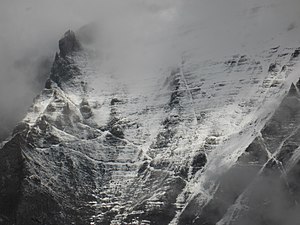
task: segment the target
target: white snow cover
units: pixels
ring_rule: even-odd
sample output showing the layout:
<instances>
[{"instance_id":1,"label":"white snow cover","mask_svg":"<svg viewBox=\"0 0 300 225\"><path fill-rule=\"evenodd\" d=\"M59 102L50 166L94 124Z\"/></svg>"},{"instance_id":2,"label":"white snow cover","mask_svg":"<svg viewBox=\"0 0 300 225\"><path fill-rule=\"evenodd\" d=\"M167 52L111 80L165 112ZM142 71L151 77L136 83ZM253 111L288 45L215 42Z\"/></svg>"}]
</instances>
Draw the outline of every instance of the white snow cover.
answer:
<instances>
[{"instance_id":1,"label":"white snow cover","mask_svg":"<svg viewBox=\"0 0 300 225\"><path fill-rule=\"evenodd\" d=\"M224 37L213 39L220 48L224 45L238 43L236 50L231 46L229 51L226 47L220 49L220 55L216 46L211 51L202 44L198 47L197 43L210 36L206 34L201 38L202 32L208 29L197 28L198 24L192 17L189 24L181 26L178 33L172 32L161 39L151 43L147 43L132 56L129 49L125 48L131 58L126 60L126 53L115 61L114 56L92 59L87 52L82 52L71 56L82 73L70 82L63 83L61 88L54 87L58 94L79 115L80 104L85 98L91 107L93 114L89 121L97 127L104 127L110 120L112 98L119 101L115 107L117 117L125 127L124 141L128 144L125 149L121 147L115 162L110 162L100 143L108 131L103 132L101 137L94 140L81 140L77 137L84 134L70 133L54 129L65 142L76 141L87 145L91 150L87 156L90 160L105 161L112 169L112 181L105 188L109 194L126 188L137 177L137 169L145 159L156 161L166 161L173 165L190 165L194 156L201 151L205 152L208 161L204 168L193 175L189 170L187 185L177 199L178 210L176 216L169 224L176 225L179 217L192 198L197 195L201 196L199 202L204 205L212 198L220 176L231 167L259 133L280 103L292 83L299 78L297 62L290 59L294 49L300 46L299 30L295 28L289 31L283 29L278 32L274 27L263 33L268 36L265 40L262 36L257 42L252 31L258 32L255 26L260 22L253 17L266 13L267 19L272 10L279 5L259 4L257 0L247 11L248 17L241 16L246 10L237 10L237 16L229 19L232 23L228 25L217 25ZM32 109L23 121L32 126L43 114L54 119L57 115L46 110L47 106L55 101L52 93L43 92L35 101ZM164 131L163 120L173 116L178 116L180 121L176 128L176 134L167 147L158 151L151 147L160 132ZM179 104L182 110L173 109L166 110L171 94L175 91L170 88L171 72L178 69L179 86L177 91L182 93ZM246 24L249 36L230 43L217 42L228 38L227 36L236 24L240 26ZM100 199L99 202L90 202L97 207L106 207L118 211L121 205L131 206L129 202L120 202L112 207L107 204L110 200ZM171 46L164 47L164 56L173 53L171 63L158 55L158 60L154 60L159 51L151 53L151 49L157 49L167 43L171 39ZM275 70L270 70L270 64L275 64ZM157 196L153 195L149 200L155 200ZM167 173L173 174L171 167ZM212 27L217 21L212 21ZM121 222L116 219L115 224ZM235 20L241 17L241 21Z\"/></svg>"}]
</instances>

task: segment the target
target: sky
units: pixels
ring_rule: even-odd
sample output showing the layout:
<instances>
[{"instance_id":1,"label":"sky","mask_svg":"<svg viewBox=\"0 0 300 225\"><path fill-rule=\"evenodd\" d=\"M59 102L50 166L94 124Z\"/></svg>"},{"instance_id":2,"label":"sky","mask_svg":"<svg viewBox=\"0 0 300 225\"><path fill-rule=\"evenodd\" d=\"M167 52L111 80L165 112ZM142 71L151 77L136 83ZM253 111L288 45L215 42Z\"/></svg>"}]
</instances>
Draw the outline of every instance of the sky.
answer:
<instances>
[{"instance_id":1,"label":"sky","mask_svg":"<svg viewBox=\"0 0 300 225\"><path fill-rule=\"evenodd\" d=\"M58 51L58 41L65 31L69 29L76 30L85 25L95 21L101 28L98 37L99 51L108 52L114 57L111 63L114 66L119 65L120 70L137 68L141 71L157 66L167 66L178 63L185 51L198 51L199 59L208 59L242 52L249 53L264 46L280 44L291 45L298 43L300 20L300 0L294 0L83 0L0 0L0 7L0 129L9 129L23 117L36 94L42 89L44 81L48 75L55 52Z\"/></svg>"}]
</instances>

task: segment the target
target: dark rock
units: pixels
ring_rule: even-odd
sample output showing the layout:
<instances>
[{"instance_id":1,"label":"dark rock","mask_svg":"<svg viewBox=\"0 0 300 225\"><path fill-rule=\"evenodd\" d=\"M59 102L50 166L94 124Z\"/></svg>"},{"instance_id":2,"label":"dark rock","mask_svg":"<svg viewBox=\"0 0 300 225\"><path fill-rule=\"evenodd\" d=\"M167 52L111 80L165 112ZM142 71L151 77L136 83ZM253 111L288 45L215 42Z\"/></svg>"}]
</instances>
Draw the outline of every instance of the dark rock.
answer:
<instances>
[{"instance_id":1,"label":"dark rock","mask_svg":"<svg viewBox=\"0 0 300 225\"><path fill-rule=\"evenodd\" d=\"M105 140L104 142L105 144L113 146L117 146L117 145L121 144L121 142L120 138L119 138L116 136L109 133L105 136Z\"/></svg>"},{"instance_id":2,"label":"dark rock","mask_svg":"<svg viewBox=\"0 0 300 225\"><path fill-rule=\"evenodd\" d=\"M293 53L292 52L291 59L297 58L300 54L300 49L296 49Z\"/></svg>"},{"instance_id":3,"label":"dark rock","mask_svg":"<svg viewBox=\"0 0 300 225\"><path fill-rule=\"evenodd\" d=\"M289 94L288 92L289 96L293 96L297 95L297 91L296 87L294 83L292 83L290 89L289 90Z\"/></svg>"},{"instance_id":4,"label":"dark rock","mask_svg":"<svg viewBox=\"0 0 300 225\"><path fill-rule=\"evenodd\" d=\"M157 136L156 140L151 146L151 148L163 148L168 147L168 143L169 144L176 133L177 132L171 129L164 129L164 130L160 132Z\"/></svg>"},{"instance_id":5,"label":"dark rock","mask_svg":"<svg viewBox=\"0 0 300 225\"><path fill-rule=\"evenodd\" d=\"M32 175L28 178L36 184L40 184L41 183L41 179L36 175Z\"/></svg>"},{"instance_id":6,"label":"dark rock","mask_svg":"<svg viewBox=\"0 0 300 225\"><path fill-rule=\"evenodd\" d=\"M110 132L115 136L119 138L124 138L124 133L122 127L119 125L115 125L111 127Z\"/></svg>"},{"instance_id":7,"label":"dark rock","mask_svg":"<svg viewBox=\"0 0 300 225\"><path fill-rule=\"evenodd\" d=\"M21 148L26 145L23 138L21 134L17 134L7 143L3 147L0 152L0 172L1 176L0 183L0 217L4 218L6 222L1 224L7 225L16 224L17 209L21 197L22 191L22 183L24 175L24 159Z\"/></svg>"},{"instance_id":8,"label":"dark rock","mask_svg":"<svg viewBox=\"0 0 300 225\"><path fill-rule=\"evenodd\" d=\"M45 132L48 128L49 130L49 125L45 116L41 117L41 118L37 120L36 125L38 127L43 131Z\"/></svg>"},{"instance_id":9,"label":"dark rock","mask_svg":"<svg viewBox=\"0 0 300 225\"><path fill-rule=\"evenodd\" d=\"M70 30L65 33L63 38L59 40L59 44L60 54L61 57L65 57L69 54L73 52L81 50L82 48L76 37L74 32Z\"/></svg>"},{"instance_id":10,"label":"dark rock","mask_svg":"<svg viewBox=\"0 0 300 225\"><path fill-rule=\"evenodd\" d=\"M162 124L167 128L172 126L176 126L179 122L180 120L178 115L172 115L170 116L164 120Z\"/></svg>"},{"instance_id":11,"label":"dark rock","mask_svg":"<svg viewBox=\"0 0 300 225\"><path fill-rule=\"evenodd\" d=\"M275 46L277 47L272 47L270 50L274 53L276 53L278 50L280 46Z\"/></svg>"},{"instance_id":12,"label":"dark rock","mask_svg":"<svg viewBox=\"0 0 300 225\"><path fill-rule=\"evenodd\" d=\"M187 166L180 166L179 170L174 172L176 173L175 174L186 180L188 179L188 177L189 167Z\"/></svg>"},{"instance_id":13,"label":"dark rock","mask_svg":"<svg viewBox=\"0 0 300 225\"><path fill-rule=\"evenodd\" d=\"M72 111L71 110L69 104L70 103L66 103L66 104L63 108L63 114L68 115L70 115Z\"/></svg>"},{"instance_id":14,"label":"dark rock","mask_svg":"<svg viewBox=\"0 0 300 225\"><path fill-rule=\"evenodd\" d=\"M71 59L61 57L57 53L51 70L50 77L50 79L59 85L60 87L62 82L65 82L76 76L78 76L80 75L80 71L78 67L75 65Z\"/></svg>"},{"instance_id":15,"label":"dark rock","mask_svg":"<svg viewBox=\"0 0 300 225\"><path fill-rule=\"evenodd\" d=\"M149 164L146 160L146 162L144 162L141 166L138 171L139 174L143 173L147 168L148 168Z\"/></svg>"},{"instance_id":16,"label":"dark rock","mask_svg":"<svg viewBox=\"0 0 300 225\"><path fill-rule=\"evenodd\" d=\"M50 103L47 107L47 109L46 107L47 112L51 112L49 113L54 112L56 111L56 107L52 104Z\"/></svg>"},{"instance_id":17,"label":"dark rock","mask_svg":"<svg viewBox=\"0 0 300 225\"><path fill-rule=\"evenodd\" d=\"M283 66L282 67L281 72L285 72L287 70L287 66L285 65Z\"/></svg>"},{"instance_id":18,"label":"dark rock","mask_svg":"<svg viewBox=\"0 0 300 225\"><path fill-rule=\"evenodd\" d=\"M206 154L204 152L200 152L200 153L196 155L193 159L192 163L191 167L192 165L192 175L193 175L198 171L204 167L207 162Z\"/></svg>"},{"instance_id":19,"label":"dark rock","mask_svg":"<svg viewBox=\"0 0 300 225\"><path fill-rule=\"evenodd\" d=\"M238 62L234 59L230 60L229 60L224 63L230 67L232 67Z\"/></svg>"},{"instance_id":20,"label":"dark rock","mask_svg":"<svg viewBox=\"0 0 300 225\"><path fill-rule=\"evenodd\" d=\"M160 160L162 161L151 161L150 166L151 167L155 169L160 169L158 170L166 169L170 166L170 162L165 160Z\"/></svg>"},{"instance_id":21,"label":"dark rock","mask_svg":"<svg viewBox=\"0 0 300 225\"><path fill-rule=\"evenodd\" d=\"M264 145L263 140L259 137L257 137L247 148L243 154L239 157L238 162L244 164L253 164L262 166L263 164L267 162L268 158L267 152Z\"/></svg>"},{"instance_id":22,"label":"dark rock","mask_svg":"<svg viewBox=\"0 0 300 225\"><path fill-rule=\"evenodd\" d=\"M49 79L48 78L45 84L45 88L47 89L51 89L52 83L53 82Z\"/></svg>"},{"instance_id":23,"label":"dark rock","mask_svg":"<svg viewBox=\"0 0 300 225\"><path fill-rule=\"evenodd\" d=\"M88 119L93 116L92 110L87 100L85 99L83 99L80 105L80 111L84 119Z\"/></svg>"},{"instance_id":24,"label":"dark rock","mask_svg":"<svg viewBox=\"0 0 300 225\"><path fill-rule=\"evenodd\" d=\"M278 64L276 63L271 63L268 70L269 74L271 72L278 72L279 71L278 66Z\"/></svg>"},{"instance_id":25,"label":"dark rock","mask_svg":"<svg viewBox=\"0 0 300 225\"><path fill-rule=\"evenodd\" d=\"M237 65L239 66L244 65L247 63L248 59L246 55L242 55L238 61Z\"/></svg>"},{"instance_id":26,"label":"dark rock","mask_svg":"<svg viewBox=\"0 0 300 225\"><path fill-rule=\"evenodd\" d=\"M59 45L60 53L56 53L54 61L51 70L50 75L50 79L56 83L60 86L62 82L67 81L72 77L80 75L80 71L77 66L73 63L72 59L67 57L66 56L74 52L79 51L82 49L80 44L77 40L75 35L74 32L69 30L65 34L63 38L59 41ZM49 88L51 84L50 82L46 82L46 88Z\"/></svg>"},{"instance_id":27,"label":"dark rock","mask_svg":"<svg viewBox=\"0 0 300 225\"><path fill-rule=\"evenodd\" d=\"M116 104L117 103L121 103L122 101L116 98L113 98L110 103L111 106L112 104L112 106Z\"/></svg>"},{"instance_id":28,"label":"dark rock","mask_svg":"<svg viewBox=\"0 0 300 225\"><path fill-rule=\"evenodd\" d=\"M181 86L180 77L181 77L180 73L180 69L179 68L175 70L172 70L170 77L168 78L169 82L169 89L172 91L169 103L169 107L172 109L178 107L180 102L180 98L182 97L183 93L184 92L180 91L180 84Z\"/></svg>"},{"instance_id":29,"label":"dark rock","mask_svg":"<svg viewBox=\"0 0 300 225\"><path fill-rule=\"evenodd\" d=\"M22 122L18 124L13 131L13 135L18 134L16 133L21 133L28 130L29 129L29 125L26 123Z\"/></svg>"},{"instance_id":30,"label":"dark rock","mask_svg":"<svg viewBox=\"0 0 300 225\"><path fill-rule=\"evenodd\" d=\"M299 79L296 84L296 86L299 90L300 86L300 79Z\"/></svg>"}]
</instances>

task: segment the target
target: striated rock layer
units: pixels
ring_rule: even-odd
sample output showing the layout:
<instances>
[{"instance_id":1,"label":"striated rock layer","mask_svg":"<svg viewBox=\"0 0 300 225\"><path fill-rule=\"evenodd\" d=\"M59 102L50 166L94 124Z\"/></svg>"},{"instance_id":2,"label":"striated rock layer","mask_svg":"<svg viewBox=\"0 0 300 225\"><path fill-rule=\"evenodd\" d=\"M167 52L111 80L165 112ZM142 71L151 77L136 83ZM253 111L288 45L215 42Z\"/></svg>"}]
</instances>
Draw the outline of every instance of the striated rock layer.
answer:
<instances>
[{"instance_id":1,"label":"striated rock layer","mask_svg":"<svg viewBox=\"0 0 300 225\"><path fill-rule=\"evenodd\" d=\"M116 76L96 62L85 52L73 33L69 31L59 43L60 53L56 55L50 76L43 91L36 98L24 120L17 126L9 139L3 143L0 152L0 225L34 225L97 224L101 225L132 224L172 225L213 224L281 224L295 218L299 196L299 143L298 138L299 118L299 82L290 88L291 82L299 76L293 72L299 59L299 48L274 47L256 55L238 55L218 60L199 61L193 53L186 54L176 68L156 72L148 76L134 77L134 81ZM274 218L275 207L285 209L286 217Z\"/></svg>"}]
</instances>

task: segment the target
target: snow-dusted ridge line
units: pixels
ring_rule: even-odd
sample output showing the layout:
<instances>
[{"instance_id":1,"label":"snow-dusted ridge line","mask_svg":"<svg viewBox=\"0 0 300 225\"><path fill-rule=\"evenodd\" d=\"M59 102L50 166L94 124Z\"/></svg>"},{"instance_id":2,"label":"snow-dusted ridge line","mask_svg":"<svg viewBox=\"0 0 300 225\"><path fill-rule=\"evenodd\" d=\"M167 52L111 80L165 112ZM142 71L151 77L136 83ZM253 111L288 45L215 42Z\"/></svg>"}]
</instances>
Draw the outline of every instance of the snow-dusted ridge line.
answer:
<instances>
[{"instance_id":1,"label":"snow-dusted ridge line","mask_svg":"<svg viewBox=\"0 0 300 225\"><path fill-rule=\"evenodd\" d=\"M107 68L106 61L98 61L92 58L84 51L78 51L68 54L57 55L51 76L52 80L36 100L23 122L30 126L17 132L19 136L29 142L28 146L20 146L20 152L26 155L24 185L25 195L33 201L23 202L28 208L32 207L42 215L44 211L37 202L36 193L46 193L45 201L58 203L52 210L62 212L47 220L55 219L77 224L90 221L96 224L143 224L152 223L189 225L194 223L214 197L223 175L234 166L239 158L253 141L261 132L288 91L292 82L298 79L298 57L293 57L294 49L276 47L253 56L240 55L202 62L193 54L184 57L184 65L181 61L176 68L165 73L155 68L143 78L140 74L111 74ZM44 220L43 216L38 215L37 221ZM134 81L134 75L140 77ZM191 212L194 206L197 212Z\"/></svg>"}]
</instances>

